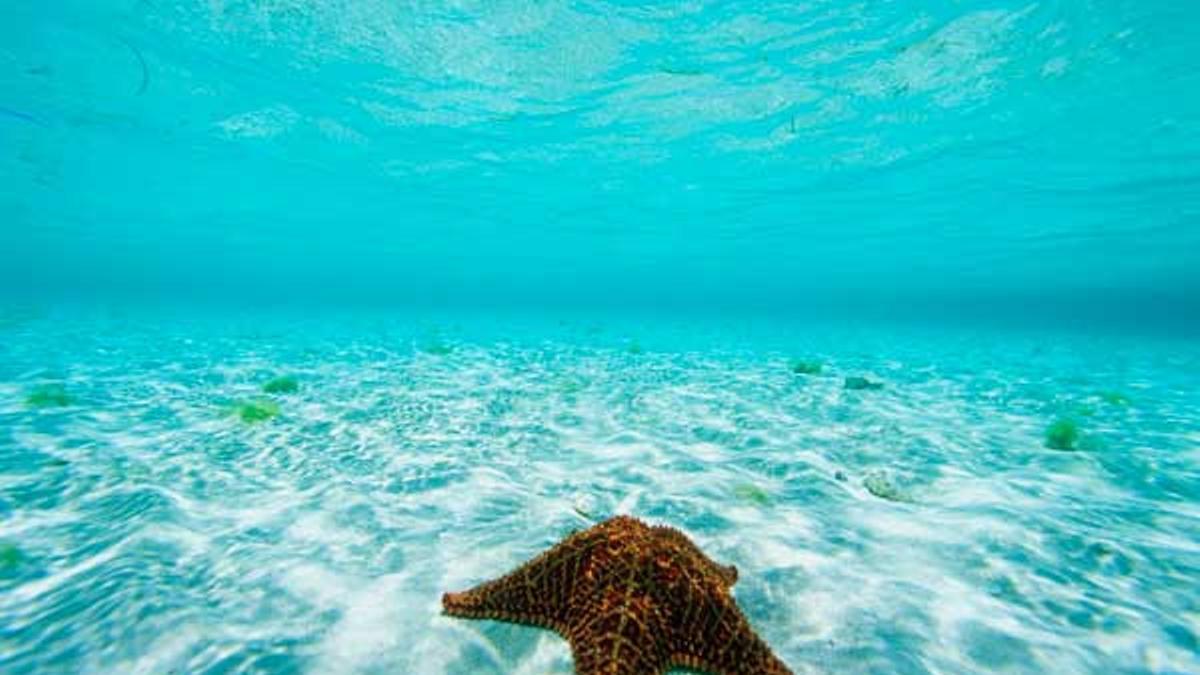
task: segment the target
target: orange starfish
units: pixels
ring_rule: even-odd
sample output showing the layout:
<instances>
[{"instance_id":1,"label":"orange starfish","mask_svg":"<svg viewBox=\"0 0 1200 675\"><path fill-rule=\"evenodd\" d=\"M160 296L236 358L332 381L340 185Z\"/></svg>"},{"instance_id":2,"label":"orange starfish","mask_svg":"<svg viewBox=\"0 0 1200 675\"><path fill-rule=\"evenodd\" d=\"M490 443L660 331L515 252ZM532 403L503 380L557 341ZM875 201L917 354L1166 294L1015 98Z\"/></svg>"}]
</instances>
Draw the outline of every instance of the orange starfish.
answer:
<instances>
[{"instance_id":1,"label":"orange starfish","mask_svg":"<svg viewBox=\"0 0 1200 675\"><path fill-rule=\"evenodd\" d=\"M448 593L443 596L444 612L450 616L508 621L547 628L556 631L570 642L578 675L608 675L661 674L676 666L722 675L791 675L791 671L754 632L728 591L737 580L737 568L715 563L677 529L648 525L632 517L619 516L574 534L507 575L461 593Z\"/></svg>"}]
</instances>

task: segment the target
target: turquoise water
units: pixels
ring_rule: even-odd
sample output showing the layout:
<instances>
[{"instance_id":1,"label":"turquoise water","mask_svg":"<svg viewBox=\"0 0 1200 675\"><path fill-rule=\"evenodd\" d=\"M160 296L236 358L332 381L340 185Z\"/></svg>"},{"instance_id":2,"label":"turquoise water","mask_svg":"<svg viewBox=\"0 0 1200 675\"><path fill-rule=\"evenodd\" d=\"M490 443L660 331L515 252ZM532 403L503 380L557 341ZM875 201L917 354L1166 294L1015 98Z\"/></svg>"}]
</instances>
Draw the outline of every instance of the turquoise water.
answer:
<instances>
[{"instance_id":1,"label":"turquoise water","mask_svg":"<svg viewBox=\"0 0 1200 675\"><path fill-rule=\"evenodd\" d=\"M1200 115L1200 7L1184 2L693 2L661 7L617 2L60 1L0 7L0 499L0 673L572 673L567 644L546 631L440 617L440 595L498 575L593 519L623 512L684 529L707 553L742 570L734 594L758 632L797 673L1200 673Z\"/></svg>"}]
</instances>

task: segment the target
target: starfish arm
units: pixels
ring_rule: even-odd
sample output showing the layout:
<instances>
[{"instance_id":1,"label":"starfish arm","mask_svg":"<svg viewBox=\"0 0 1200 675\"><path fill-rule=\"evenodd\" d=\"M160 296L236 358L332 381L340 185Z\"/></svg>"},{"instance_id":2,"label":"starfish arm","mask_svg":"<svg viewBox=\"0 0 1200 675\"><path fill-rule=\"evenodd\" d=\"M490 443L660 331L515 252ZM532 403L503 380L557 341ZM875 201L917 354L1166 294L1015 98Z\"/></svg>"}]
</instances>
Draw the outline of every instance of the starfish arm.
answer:
<instances>
[{"instance_id":1,"label":"starfish arm","mask_svg":"<svg viewBox=\"0 0 1200 675\"><path fill-rule=\"evenodd\" d=\"M643 645L625 642L618 636L601 636L571 642L576 675L661 675L667 671L667 660L659 658L654 659L635 650Z\"/></svg>"},{"instance_id":2,"label":"starfish arm","mask_svg":"<svg viewBox=\"0 0 1200 675\"><path fill-rule=\"evenodd\" d=\"M738 608L730 604L706 633L706 639L701 642L685 641L679 644L669 660L672 666L689 668L719 675L792 675L792 671L785 665L755 633Z\"/></svg>"},{"instance_id":3,"label":"starfish arm","mask_svg":"<svg viewBox=\"0 0 1200 675\"><path fill-rule=\"evenodd\" d=\"M572 648L577 675L659 675L667 670L669 653L662 639L665 629L661 614L647 595L631 580L627 585L598 592L578 607L568 638Z\"/></svg>"},{"instance_id":4,"label":"starfish arm","mask_svg":"<svg viewBox=\"0 0 1200 675\"><path fill-rule=\"evenodd\" d=\"M586 560L589 548L586 533L580 533L572 536L504 576L481 584L464 592L443 594L443 611L448 615L462 618L502 620L549 628L565 635L569 608L579 570Z\"/></svg>"},{"instance_id":5,"label":"starfish arm","mask_svg":"<svg viewBox=\"0 0 1200 675\"><path fill-rule=\"evenodd\" d=\"M655 526L651 530L660 541L667 542L676 549L678 555L682 555L700 563L708 573L719 579L726 589L731 588L736 582L738 578L738 571L735 565L723 565L711 559L680 531L674 528L663 526Z\"/></svg>"}]
</instances>

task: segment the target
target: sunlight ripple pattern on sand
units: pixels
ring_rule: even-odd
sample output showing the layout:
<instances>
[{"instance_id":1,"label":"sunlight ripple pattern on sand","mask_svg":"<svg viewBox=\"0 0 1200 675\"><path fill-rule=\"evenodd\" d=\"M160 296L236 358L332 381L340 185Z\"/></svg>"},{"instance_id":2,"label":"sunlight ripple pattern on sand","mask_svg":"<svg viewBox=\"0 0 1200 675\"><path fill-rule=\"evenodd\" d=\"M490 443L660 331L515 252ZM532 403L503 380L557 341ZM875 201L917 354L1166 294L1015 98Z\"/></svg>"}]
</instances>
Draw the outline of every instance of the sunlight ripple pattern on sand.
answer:
<instances>
[{"instance_id":1,"label":"sunlight ripple pattern on sand","mask_svg":"<svg viewBox=\"0 0 1200 675\"><path fill-rule=\"evenodd\" d=\"M818 326L698 327L577 320L543 321L357 316L328 321L130 317L116 313L54 314L5 328L0 374L0 542L11 548L0 569L0 670L7 672L250 672L569 673L567 646L549 633L514 626L446 620L439 615L439 593L496 575L596 517L623 512L682 527L716 558L740 566L737 597L758 630L798 672L1195 672L1200 618L1194 582L1200 575L1197 388L1200 356L1193 345L1059 335L1030 336ZM260 397L263 383L283 373L297 379L299 391L274 395L278 416L248 423L228 411L232 402ZM1078 417L1085 442L1073 453L1045 448L1044 428L1062 414ZM25 392L43 383L60 383L72 396L69 406L31 407ZM863 481L882 475L905 499L880 499ZM791 358L820 359L823 373L799 376L788 367ZM842 379L853 374L881 381L880 390L848 391Z\"/></svg>"}]
</instances>

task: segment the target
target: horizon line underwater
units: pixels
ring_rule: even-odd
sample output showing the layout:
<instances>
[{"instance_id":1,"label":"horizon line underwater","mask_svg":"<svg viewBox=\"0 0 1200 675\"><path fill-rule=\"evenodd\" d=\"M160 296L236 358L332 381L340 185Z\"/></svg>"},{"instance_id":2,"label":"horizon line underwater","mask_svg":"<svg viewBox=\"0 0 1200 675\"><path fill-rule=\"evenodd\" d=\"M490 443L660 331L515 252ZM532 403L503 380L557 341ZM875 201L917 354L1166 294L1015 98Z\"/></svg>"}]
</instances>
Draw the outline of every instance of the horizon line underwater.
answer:
<instances>
[{"instance_id":1,"label":"horizon line underwater","mask_svg":"<svg viewBox=\"0 0 1200 675\"><path fill-rule=\"evenodd\" d=\"M1200 4L1162 0L887 2L704 0L653 5L603 0L192 0L65 0L0 6L0 489L0 674L122 674L704 675L1029 673L1171 675L1200 672L1200 107Z\"/></svg>"}]
</instances>

